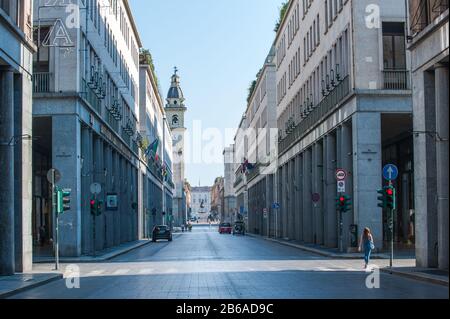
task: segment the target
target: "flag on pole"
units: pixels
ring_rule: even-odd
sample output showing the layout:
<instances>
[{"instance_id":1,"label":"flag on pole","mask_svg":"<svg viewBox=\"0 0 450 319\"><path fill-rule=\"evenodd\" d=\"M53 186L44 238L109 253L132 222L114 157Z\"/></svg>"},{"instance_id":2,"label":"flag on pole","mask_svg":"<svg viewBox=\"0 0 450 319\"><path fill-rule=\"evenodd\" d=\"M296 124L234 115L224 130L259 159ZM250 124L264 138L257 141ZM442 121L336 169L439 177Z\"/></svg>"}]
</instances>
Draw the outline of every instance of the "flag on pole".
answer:
<instances>
[{"instance_id":1,"label":"flag on pole","mask_svg":"<svg viewBox=\"0 0 450 319\"><path fill-rule=\"evenodd\" d=\"M146 157L147 156L151 153L153 153L155 155L155 159L157 157L157 153L159 145L159 141L157 138L153 143L149 145L145 153Z\"/></svg>"}]
</instances>

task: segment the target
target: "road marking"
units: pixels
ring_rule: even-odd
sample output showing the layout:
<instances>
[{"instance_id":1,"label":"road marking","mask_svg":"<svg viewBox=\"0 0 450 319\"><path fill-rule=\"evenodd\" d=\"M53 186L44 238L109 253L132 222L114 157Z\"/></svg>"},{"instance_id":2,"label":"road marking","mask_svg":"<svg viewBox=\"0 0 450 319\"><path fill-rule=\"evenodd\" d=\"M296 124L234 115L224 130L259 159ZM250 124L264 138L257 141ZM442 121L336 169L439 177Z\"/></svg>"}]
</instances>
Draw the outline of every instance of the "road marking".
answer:
<instances>
[{"instance_id":1,"label":"road marking","mask_svg":"<svg viewBox=\"0 0 450 319\"><path fill-rule=\"evenodd\" d=\"M143 269L139 271L139 275L140 274L146 275L144 274L150 274L154 272L154 269Z\"/></svg>"},{"instance_id":2,"label":"road marking","mask_svg":"<svg viewBox=\"0 0 450 319\"><path fill-rule=\"evenodd\" d=\"M178 273L179 271L178 270L174 268L169 268L171 269L166 270L165 273Z\"/></svg>"},{"instance_id":3,"label":"road marking","mask_svg":"<svg viewBox=\"0 0 450 319\"><path fill-rule=\"evenodd\" d=\"M120 269L116 270L113 274L114 275L124 275L130 272L130 270L128 269Z\"/></svg>"},{"instance_id":4,"label":"road marking","mask_svg":"<svg viewBox=\"0 0 450 319\"><path fill-rule=\"evenodd\" d=\"M106 271L104 270L97 270L93 271L87 274L86 276L89 277L94 276L98 276L104 273Z\"/></svg>"}]
</instances>

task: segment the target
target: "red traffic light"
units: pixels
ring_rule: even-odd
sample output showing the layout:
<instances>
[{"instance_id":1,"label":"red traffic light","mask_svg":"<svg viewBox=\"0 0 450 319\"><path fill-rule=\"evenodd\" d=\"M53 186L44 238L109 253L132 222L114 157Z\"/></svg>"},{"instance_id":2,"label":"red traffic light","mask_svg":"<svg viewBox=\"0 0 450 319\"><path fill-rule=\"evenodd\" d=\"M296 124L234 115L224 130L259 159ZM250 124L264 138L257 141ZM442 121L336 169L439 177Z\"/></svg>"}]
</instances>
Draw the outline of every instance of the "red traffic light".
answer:
<instances>
[{"instance_id":1,"label":"red traffic light","mask_svg":"<svg viewBox=\"0 0 450 319\"><path fill-rule=\"evenodd\" d=\"M345 202L345 197L342 197L342 195L339 199L340 202Z\"/></svg>"},{"instance_id":2,"label":"red traffic light","mask_svg":"<svg viewBox=\"0 0 450 319\"><path fill-rule=\"evenodd\" d=\"M388 195L392 196L394 193L392 188L388 188L386 191L387 195Z\"/></svg>"},{"instance_id":3,"label":"red traffic light","mask_svg":"<svg viewBox=\"0 0 450 319\"><path fill-rule=\"evenodd\" d=\"M90 203L91 206L95 205L95 200L91 200Z\"/></svg>"}]
</instances>

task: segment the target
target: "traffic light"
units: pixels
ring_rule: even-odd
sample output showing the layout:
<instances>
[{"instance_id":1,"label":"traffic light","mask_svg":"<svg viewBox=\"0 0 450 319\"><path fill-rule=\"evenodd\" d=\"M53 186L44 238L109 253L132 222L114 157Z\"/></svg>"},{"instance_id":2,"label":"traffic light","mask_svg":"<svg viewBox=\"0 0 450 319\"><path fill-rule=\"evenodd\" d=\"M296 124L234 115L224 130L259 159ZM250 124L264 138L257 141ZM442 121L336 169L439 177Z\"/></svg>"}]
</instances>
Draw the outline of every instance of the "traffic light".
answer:
<instances>
[{"instance_id":1,"label":"traffic light","mask_svg":"<svg viewBox=\"0 0 450 319\"><path fill-rule=\"evenodd\" d=\"M339 212L343 212L344 213L350 211L351 209L352 202L350 197L345 195L342 195L336 198L336 207Z\"/></svg>"},{"instance_id":2,"label":"traffic light","mask_svg":"<svg viewBox=\"0 0 450 319\"><path fill-rule=\"evenodd\" d=\"M343 205L342 210L344 213L350 211L351 211L352 202L350 197L348 196L344 196L344 201Z\"/></svg>"},{"instance_id":3,"label":"traffic light","mask_svg":"<svg viewBox=\"0 0 450 319\"><path fill-rule=\"evenodd\" d=\"M391 186L390 186L386 188L386 204L387 208L396 210L396 195L395 188Z\"/></svg>"},{"instance_id":4,"label":"traffic light","mask_svg":"<svg viewBox=\"0 0 450 319\"><path fill-rule=\"evenodd\" d=\"M378 199L379 203L378 202L378 207L385 209L387 208L386 187L382 189L377 191L378 195Z\"/></svg>"},{"instance_id":5,"label":"traffic light","mask_svg":"<svg viewBox=\"0 0 450 319\"><path fill-rule=\"evenodd\" d=\"M392 186L385 186L382 190L378 190L377 193L379 194L378 199L379 202L378 207L380 207L384 209L396 209L396 192L394 187Z\"/></svg>"},{"instance_id":6,"label":"traffic light","mask_svg":"<svg viewBox=\"0 0 450 319\"><path fill-rule=\"evenodd\" d=\"M96 216L100 216L102 213L102 209L103 201L94 199L91 199L90 202L90 211L92 215Z\"/></svg>"},{"instance_id":7,"label":"traffic light","mask_svg":"<svg viewBox=\"0 0 450 319\"><path fill-rule=\"evenodd\" d=\"M91 199L90 202L90 210L91 214L95 216L96 214L97 216L97 203L95 199Z\"/></svg>"},{"instance_id":8,"label":"traffic light","mask_svg":"<svg viewBox=\"0 0 450 319\"><path fill-rule=\"evenodd\" d=\"M67 189L58 189L57 192L57 213L60 214L64 213L66 211L70 210L70 205L71 199L70 201L71 190Z\"/></svg>"},{"instance_id":9,"label":"traffic light","mask_svg":"<svg viewBox=\"0 0 450 319\"><path fill-rule=\"evenodd\" d=\"M103 201L99 200L97 202L97 216L100 216L102 214L103 206Z\"/></svg>"}]
</instances>

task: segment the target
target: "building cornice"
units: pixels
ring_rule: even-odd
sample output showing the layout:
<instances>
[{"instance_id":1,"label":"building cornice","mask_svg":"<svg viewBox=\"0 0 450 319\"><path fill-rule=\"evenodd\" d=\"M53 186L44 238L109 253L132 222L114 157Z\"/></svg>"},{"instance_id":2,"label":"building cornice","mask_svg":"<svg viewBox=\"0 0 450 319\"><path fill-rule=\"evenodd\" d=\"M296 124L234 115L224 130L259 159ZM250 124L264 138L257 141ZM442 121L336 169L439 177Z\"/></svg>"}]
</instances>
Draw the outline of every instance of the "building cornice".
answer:
<instances>
[{"instance_id":1,"label":"building cornice","mask_svg":"<svg viewBox=\"0 0 450 319\"><path fill-rule=\"evenodd\" d=\"M130 22L136 37L136 40L139 48L142 48L142 44L138 30L132 13L128 0L123 0L124 5L126 10L129 17Z\"/></svg>"}]
</instances>

